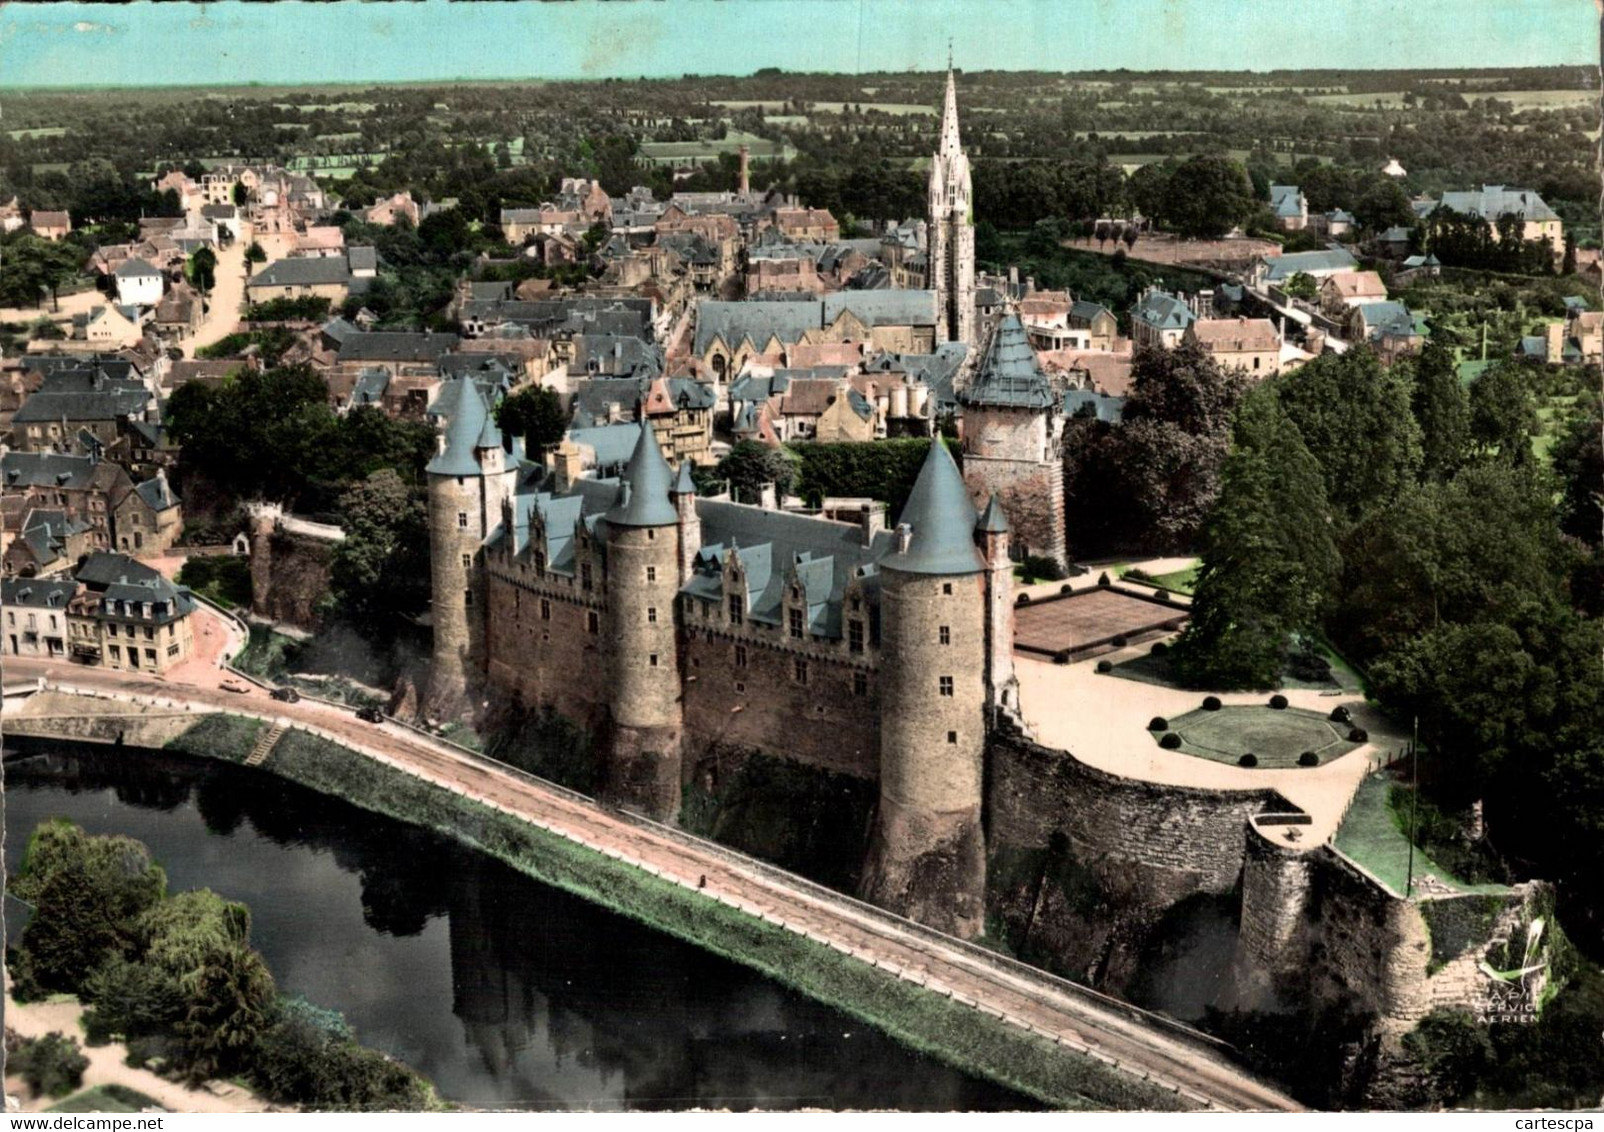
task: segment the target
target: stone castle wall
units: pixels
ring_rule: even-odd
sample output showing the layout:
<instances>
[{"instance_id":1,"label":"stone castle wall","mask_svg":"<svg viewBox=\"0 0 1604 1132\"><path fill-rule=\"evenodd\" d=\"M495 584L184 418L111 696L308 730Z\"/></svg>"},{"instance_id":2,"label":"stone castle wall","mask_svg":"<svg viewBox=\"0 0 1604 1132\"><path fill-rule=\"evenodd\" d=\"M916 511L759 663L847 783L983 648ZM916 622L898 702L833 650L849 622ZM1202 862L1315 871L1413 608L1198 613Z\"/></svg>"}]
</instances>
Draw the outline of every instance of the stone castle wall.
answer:
<instances>
[{"instance_id":1,"label":"stone castle wall","mask_svg":"<svg viewBox=\"0 0 1604 1132\"><path fill-rule=\"evenodd\" d=\"M879 774L881 700L877 656L868 652L851 656L836 647L789 640L777 629L736 634L716 627L686 629L684 698L687 764L693 764L704 755L733 746L874 782ZM807 683L797 680L796 661L807 664Z\"/></svg>"},{"instance_id":2,"label":"stone castle wall","mask_svg":"<svg viewBox=\"0 0 1604 1132\"><path fill-rule=\"evenodd\" d=\"M1237 791L1197 789L1124 778L1088 766L1068 752L1046 748L1007 729L995 735L991 744L987 810L989 837L994 848L1045 849L1054 831L1065 834L1076 856L1116 889L1143 893L1145 900L1168 904L1199 891L1218 894L1231 892L1241 876L1245 851L1244 828L1250 816L1266 812L1292 812L1297 809L1272 789Z\"/></svg>"},{"instance_id":3,"label":"stone castle wall","mask_svg":"<svg viewBox=\"0 0 1604 1132\"><path fill-rule=\"evenodd\" d=\"M331 560L336 544L295 535L267 527L253 534L251 555L252 611L256 616L308 629L316 629L320 623L318 607L330 592Z\"/></svg>"},{"instance_id":4,"label":"stone castle wall","mask_svg":"<svg viewBox=\"0 0 1604 1132\"><path fill-rule=\"evenodd\" d=\"M986 459L966 454L964 461L965 482L977 507L984 507L992 493L998 495L1009 523L1011 543L1021 555L1037 555L1050 558L1062 565L1067 562L1066 521L1064 507L1063 466L1058 460L1046 463L1003 459Z\"/></svg>"},{"instance_id":5,"label":"stone castle wall","mask_svg":"<svg viewBox=\"0 0 1604 1132\"><path fill-rule=\"evenodd\" d=\"M605 714L607 657L600 629L603 606L600 590L584 591L575 579L553 574L538 574L510 566L504 556L492 554L487 562L489 683L493 688L516 699L525 708L548 708L589 732L600 726Z\"/></svg>"}]
</instances>

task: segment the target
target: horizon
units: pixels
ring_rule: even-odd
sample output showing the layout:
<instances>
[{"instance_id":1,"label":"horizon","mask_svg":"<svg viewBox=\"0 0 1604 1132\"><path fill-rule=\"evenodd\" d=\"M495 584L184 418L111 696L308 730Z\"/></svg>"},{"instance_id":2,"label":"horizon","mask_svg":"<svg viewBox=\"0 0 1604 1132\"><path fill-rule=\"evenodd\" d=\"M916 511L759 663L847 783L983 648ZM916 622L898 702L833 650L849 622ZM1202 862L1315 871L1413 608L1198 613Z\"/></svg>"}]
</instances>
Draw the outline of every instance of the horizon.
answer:
<instances>
[{"instance_id":1,"label":"horizon","mask_svg":"<svg viewBox=\"0 0 1604 1132\"><path fill-rule=\"evenodd\" d=\"M81 3L0 5L0 88L10 92L88 90L474 84L746 78L763 69L798 75L884 75L941 72L951 40L955 68L971 73L1267 73L1277 71L1441 71L1578 66L1597 76L1599 16L1591 0L1530 0L1489 10L1478 0L1444 0L1428 8L1386 0L1282 0L1270 14L1253 0L1182 4L1175 0L992 0L983 6L964 0L576 0L566 3L477 3L461 0L266 4L219 0L204 6L142 2L120 5ZM540 73L508 73L508 43L538 44ZM1388 43L1408 43L1409 63L1394 62L1375 47L1375 28L1385 25ZM1469 21L1484 31L1468 43L1448 42L1440 29ZM725 44L741 43L746 62L733 69ZM102 75L100 82L62 82L63 75Z\"/></svg>"}]
</instances>

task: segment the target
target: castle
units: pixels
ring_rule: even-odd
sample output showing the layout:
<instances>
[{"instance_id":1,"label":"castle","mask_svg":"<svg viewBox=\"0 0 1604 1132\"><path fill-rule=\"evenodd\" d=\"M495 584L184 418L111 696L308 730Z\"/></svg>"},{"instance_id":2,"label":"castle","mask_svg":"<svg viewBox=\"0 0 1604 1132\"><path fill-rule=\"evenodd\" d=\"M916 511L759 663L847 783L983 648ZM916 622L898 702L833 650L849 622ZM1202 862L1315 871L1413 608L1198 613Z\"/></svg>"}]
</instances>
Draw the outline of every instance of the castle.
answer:
<instances>
[{"instance_id":1,"label":"castle","mask_svg":"<svg viewBox=\"0 0 1604 1132\"><path fill-rule=\"evenodd\" d=\"M1012 657L1013 601L1008 525L995 499L978 515L956 464L942 443L934 442L895 530L883 528L876 508L859 523L836 522L697 495L686 463L673 471L646 426L618 479L572 478L568 471L524 464L493 422L486 392L466 376L445 390L450 419L427 471L435 644L430 703L437 714L460 709L464 692L558 713L593 736L608 800L672 820L703 753L729 745L879 782L879 803L861 888L866 899L962 936L978 934L983 922L985 854L981 824L983 755L993 716L1017 706Z\"/></svg>"}]
</instances>

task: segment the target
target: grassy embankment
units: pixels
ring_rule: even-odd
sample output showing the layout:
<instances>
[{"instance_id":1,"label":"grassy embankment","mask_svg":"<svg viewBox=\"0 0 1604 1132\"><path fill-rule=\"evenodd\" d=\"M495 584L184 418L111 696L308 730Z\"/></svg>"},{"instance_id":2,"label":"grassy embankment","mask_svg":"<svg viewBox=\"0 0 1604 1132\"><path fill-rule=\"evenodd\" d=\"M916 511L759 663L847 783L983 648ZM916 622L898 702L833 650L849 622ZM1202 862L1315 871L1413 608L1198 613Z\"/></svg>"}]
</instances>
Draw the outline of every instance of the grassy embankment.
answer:
<instances>
[{"instance_id":1,"label":"grassy embankment","mask_svg":"<svg viewBox=\"0 0 1604 1132\"><path fill-rule=\"evenodd\" d=\"M1177 1109L1185 1105L1175 1094L881 971L818 943L721 904L471 800L372 761L337 744L293 730L283 738L265 767L289 780L376 813L436 830L542 881L761 972L779 982L876 1027L910 1047L965 1072L984 1077L1055 1107L1079 1109ZM209 717L169 744L168 749L240 762L249 751L251 734L234 723L216 723Z\"/></svg>"}]
</instances>

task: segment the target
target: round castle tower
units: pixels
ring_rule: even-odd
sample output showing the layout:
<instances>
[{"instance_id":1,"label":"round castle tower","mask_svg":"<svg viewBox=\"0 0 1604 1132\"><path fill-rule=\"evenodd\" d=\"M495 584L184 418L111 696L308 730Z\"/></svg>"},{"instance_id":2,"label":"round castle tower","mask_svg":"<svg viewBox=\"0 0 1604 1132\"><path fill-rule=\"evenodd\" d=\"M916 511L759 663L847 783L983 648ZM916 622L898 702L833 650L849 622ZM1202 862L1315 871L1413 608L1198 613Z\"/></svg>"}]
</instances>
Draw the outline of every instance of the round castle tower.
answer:
<instances>
[{"instance_id":1,"label":"round castle tower","mask_svg":"<svg viewBox=\"0 0 1604 1132\"><path fill-rule=\"evenodd\" d=\"M606 609L604 620L610 670L608 700L610 716L602 745L607 795L613 800L659 819L671 820L679 810L682 730L681 684L675 602L681 583L680 492L650 425L645 424L621 479L618 498L606 515Z\"/></svg>"},{"instance_id":2,"label":"round castle tower","mask_svg":"<svg viewBox=\"0 0 1604 1132\"><path fill-rule=\"evenodd\" d=\"M478 686L484 675L487 603L481 546L501 517L504 501L512 497L517 469L503 448L503 438L476 383L464 376L441 390L451 417L440 438L440 449L427 466L433 636L434 648L426 710L437 718L456 714L463 708L465 692Z\"/></svg>"},{"instance_id":3,"label":"round castle tower","mask_svg":"<svg viewBox=\"0 0 1604 1132\"><path fill-rule=\"evenodd\" d=\"M902 515L893 551L881 560L882 711L879 809L861 886L865 899L951 934L972 938L982 930L986 864L981 818L983 766L987 712L987 567L975 545L977 517L958 468L938 437L932 446Z\"/></svg>"}]
</instances>

